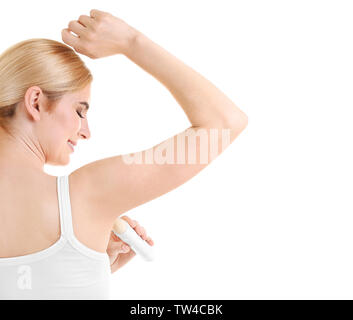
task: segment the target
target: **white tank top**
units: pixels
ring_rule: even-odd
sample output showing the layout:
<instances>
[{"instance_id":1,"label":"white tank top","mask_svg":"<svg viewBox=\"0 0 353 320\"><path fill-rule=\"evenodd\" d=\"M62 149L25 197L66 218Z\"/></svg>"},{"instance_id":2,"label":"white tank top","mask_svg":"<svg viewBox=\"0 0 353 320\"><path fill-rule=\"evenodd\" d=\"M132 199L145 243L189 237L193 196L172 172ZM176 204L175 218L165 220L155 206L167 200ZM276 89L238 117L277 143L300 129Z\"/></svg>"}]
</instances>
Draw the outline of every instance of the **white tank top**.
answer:
<instances>
[{"instance_id":1,"label":"white tank top","mask_svg":"<svg viewBox=\"0 0 353 320\"><path fill-rule=\"evenodd\" d=\"M0 258L0 299L15 299L19 300L28 299L40 299L44 300L55 299L110 299L110 286L109 288L111 274L110 263L108 255L89 248L82 243L75 237L73 230L69 192L69 185L68 176L59 176L57 179L57 187L60 216L61 235L59 240L48 248L38 252L22 256L6 258Z\"/></svg>"}]
</instances>

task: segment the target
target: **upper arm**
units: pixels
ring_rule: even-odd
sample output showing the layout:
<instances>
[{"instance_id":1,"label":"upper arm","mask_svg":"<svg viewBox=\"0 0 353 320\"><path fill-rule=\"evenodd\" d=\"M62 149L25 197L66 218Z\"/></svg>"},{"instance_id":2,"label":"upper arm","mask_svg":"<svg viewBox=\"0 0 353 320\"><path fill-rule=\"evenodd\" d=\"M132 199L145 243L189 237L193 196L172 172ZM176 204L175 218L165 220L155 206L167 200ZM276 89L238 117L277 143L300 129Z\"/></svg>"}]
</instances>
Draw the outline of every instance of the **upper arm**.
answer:
<instances>
[{"instance_id":1,"label":"upper arm","mask_svg":"<svg viewBox=\"0 0 353 320\"><path fill-rule=\"evenodd\" d=\"M77 169L70 176L76 181L93 210L97 214L97 218L112 222L121 214L131 209L160 196L174 189L189 180L208 165L213 159L223 151L222 146L222 128L216 129L217 135L213 130L213 141L217 140L218 148L217 152L213 154L213 158L208 158L206 163L202 162L206 153L210 156L211 129L190 127L186 130L172 137L149 149L134 153L110 157L95 161ZM190 151L196 155L196 163L190 163L191 156ZM168 153L170 163L161 163L163 159ZM139 163L129 161L127 159L139 159ZM231 136L228 144L236 136ZM148 163L148 159L153 160Z\"/></svg>"}]
</instances>

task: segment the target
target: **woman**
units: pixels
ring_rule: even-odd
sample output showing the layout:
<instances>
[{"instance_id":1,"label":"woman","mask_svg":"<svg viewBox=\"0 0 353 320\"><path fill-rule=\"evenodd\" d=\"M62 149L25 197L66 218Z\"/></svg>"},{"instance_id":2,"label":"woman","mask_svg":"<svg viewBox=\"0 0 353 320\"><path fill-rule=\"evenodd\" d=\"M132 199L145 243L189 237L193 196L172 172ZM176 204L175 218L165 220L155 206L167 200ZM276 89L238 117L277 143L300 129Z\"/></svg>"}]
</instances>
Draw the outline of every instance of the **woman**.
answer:
<instances>
[{"instance_id":1,"label":"woman","mask_svg":"<svg viewBox=\"0 0 353 320\"><path fill-rule=\"evenodd\" d=\"M48 39L33 39L19 43L5 51L0 58L0 168L1 172L0 191L1 196L0 255L0 299L108 299L110 266L107 251L113 256L113 245L117 239L112 236L111 229L115 220L125 212L172 190L189 180L203 169L231 143L247 127L247 116L228 98L207 80L124 21L106 12L91 9L90 16L83 15L76 21L70 21L68 29L62 30L62 38L66 45ZM132 154L112 157L92 162L76 170L68 176L54 177L43 173L43 164L64 165L69 162L69 156L79 139L88 139L90 135L87 117L92 76L78 55L69 46L73 47L75 51L94 59L119 54L123 54L166 86L185 112L193 126L150 149ZM144 230L129 218L124 217L140 235L152 245ZM173 156L166 163L160 162L162 150ZM121 260L120 266L129 261L130 257ZM184 161L182 155L187 155L188 163ZM196 151L196 159L190 160Z\"/></svg>"}]
</instances>

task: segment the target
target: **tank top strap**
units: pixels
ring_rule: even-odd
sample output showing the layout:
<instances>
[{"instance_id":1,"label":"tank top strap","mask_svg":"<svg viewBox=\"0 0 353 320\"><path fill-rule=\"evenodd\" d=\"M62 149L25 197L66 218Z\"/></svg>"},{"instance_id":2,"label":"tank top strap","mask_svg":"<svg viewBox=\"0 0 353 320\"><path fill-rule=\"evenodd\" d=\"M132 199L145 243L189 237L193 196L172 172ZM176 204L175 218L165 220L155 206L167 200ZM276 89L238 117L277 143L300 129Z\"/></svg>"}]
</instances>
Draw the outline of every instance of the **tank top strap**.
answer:
<instances>
[{"instance_id":1,"label":"tank top strap","mask_svg":"<svg viewBox=\"0 0 353 320\"><path fill-rule=\"evenodd\" d=\"M72 220L71 207L69 191L69 183L68 174L63 176L57 176L57 184L58 200L60 213L60 217L61 235L68 239L72 239L73 235L73 227Z\"/></svg>"}]
</instances>

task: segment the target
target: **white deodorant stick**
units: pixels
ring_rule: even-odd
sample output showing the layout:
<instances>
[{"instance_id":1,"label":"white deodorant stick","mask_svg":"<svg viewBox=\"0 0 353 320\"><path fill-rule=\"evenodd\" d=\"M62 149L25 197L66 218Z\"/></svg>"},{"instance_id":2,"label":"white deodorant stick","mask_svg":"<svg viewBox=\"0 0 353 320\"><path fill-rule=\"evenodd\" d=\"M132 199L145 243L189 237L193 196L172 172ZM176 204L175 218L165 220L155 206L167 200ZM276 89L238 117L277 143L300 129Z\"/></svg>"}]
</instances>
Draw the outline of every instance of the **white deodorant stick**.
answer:
<instances>
[{"instance_id":1,"label":"white deodorant stick","mask_svg":"<svg viewBox=\"0 0 353 320\"><path fill-rule=\"evenodd\" d=\"M117 218L114 223L113 227L113 231L120 239L128 244L135 253L141 256L144 260L148 261L152 261L154 258L153 249L151 245L150 245L138 235L132 227L124 220L120 218Z\"/></svg>"}]
</instances>

